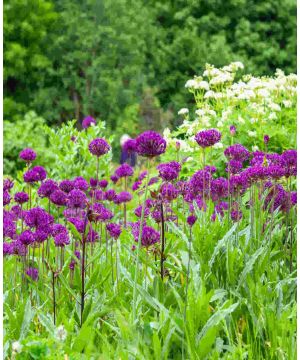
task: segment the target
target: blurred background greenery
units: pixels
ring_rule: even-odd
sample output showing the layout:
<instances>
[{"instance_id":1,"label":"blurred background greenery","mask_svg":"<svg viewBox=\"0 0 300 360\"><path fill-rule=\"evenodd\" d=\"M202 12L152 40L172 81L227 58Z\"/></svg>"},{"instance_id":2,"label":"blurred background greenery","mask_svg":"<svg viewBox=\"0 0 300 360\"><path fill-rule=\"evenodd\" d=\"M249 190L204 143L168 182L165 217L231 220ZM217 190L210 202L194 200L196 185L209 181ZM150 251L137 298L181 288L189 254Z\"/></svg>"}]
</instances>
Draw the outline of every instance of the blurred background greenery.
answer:
<instances>
[{"instance_id":1,"label":"blurred background greenery","mask_svg":"<svg viewBox=\"0 0 300 360\"><path fill-rule=\"evenodd\" d=\"M146 0L5 0L4 8L4 173L13 173L18 165L15 158L23 146L47 147L47 138L43 131L43 125L56 126L75 118L79 130L83 119L87 115L106 121L107 132L115 134L115 140L124 132L133 136L146 129L162 130L167 126L174 129L182 120L176 115L179 109L192 103L194 98L184 87L185 82L196 74L201 73L207 62L219 67L237 60L244 62L247 73L255 75L272 75L278 67L287 73L296 72L296 0Z\"/></svg>"}]
</instances>

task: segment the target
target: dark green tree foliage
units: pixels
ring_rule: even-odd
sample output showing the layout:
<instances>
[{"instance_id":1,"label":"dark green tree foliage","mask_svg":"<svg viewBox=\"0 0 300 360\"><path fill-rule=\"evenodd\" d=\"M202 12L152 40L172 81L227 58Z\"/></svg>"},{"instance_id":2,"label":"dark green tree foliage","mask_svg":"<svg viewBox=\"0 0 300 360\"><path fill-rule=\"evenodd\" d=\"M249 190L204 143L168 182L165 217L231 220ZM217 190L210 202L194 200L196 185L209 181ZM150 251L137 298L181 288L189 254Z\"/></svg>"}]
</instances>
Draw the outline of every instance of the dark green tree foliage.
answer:
<instances>
[{"instance_id":1,"label":"dark green tree foliage","mask_svg":"<svg viewBox=\"0 0 300 360\"><path fill-rule=\"evenodd\" d=\"M132 135L145 126L162 128L166 125L176 126L178 121L175 115L178 109L193 100L183 87L187 79L202 71L206 62L221 66L235 60L243 61L247 71L257 75L273 73L278 66L287 73L296 71L296 0L167 0L163 1L97 0L11 0L4 3L4 110L7 121L22 118L26 111L33 109L53 125L74 118L80 123L84 116L89 114L107 121L109 129L117 133L128 132Z\"/></svg>"}]
</instances>

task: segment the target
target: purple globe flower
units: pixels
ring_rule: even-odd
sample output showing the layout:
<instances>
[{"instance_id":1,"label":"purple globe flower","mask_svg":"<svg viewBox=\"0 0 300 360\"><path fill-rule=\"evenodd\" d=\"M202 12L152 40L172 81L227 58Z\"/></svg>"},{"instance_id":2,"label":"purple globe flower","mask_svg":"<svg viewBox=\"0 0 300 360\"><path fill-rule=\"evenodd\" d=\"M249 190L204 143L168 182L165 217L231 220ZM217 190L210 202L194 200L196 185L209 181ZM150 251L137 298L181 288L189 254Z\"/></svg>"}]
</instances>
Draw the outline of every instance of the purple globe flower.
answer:
<instances>
[{"instance_id":1,"label":"purple globe flower","mask_svg":"<svg viewBox=\"0 0 300 360\"><path fill-rule=\"evenodd\" d=\"M179 192L175 186L173 184L169 183L165 183L161 186L160 191L160 192L163 198L169 201L171 201L177 198L179 194Z\"/></svg>"},{"instance_id":2,"label":"purple globe flower","mask_svg":"<svg viewBox=\"0 0 300 360\"><path fill-rule=\"evenodd\" d=\"M37 281L39 276L38 269L36 268L31 267L26 270L26 273L33 281Z\"/></svg>"},{"instance_id":3,"label":"purple globe flower","mask_svg":"<svg viewBox=\"0 0 300 360\"><path fill-rule=\"evenodd\" d=\"M208 130L204 130L199 132L195 135L195 139L199 146L203 148L209 147L214 145L215 144L220 141L221 137L221 133L218 130L214 129L210 129Z\"/></svg>"},{"instance_id":4,"label":"purple globe flower","mask_svg":"<svg viewBox=\"0 0 300 360\"><path fill-rule=\"evenodd\" d=\"M156 183L160 180L159 179L158 177L154 177L150 178L148 185L148 186L152 186L151 185Z\"/></svg>"},{"instance_id":5,"label":"purple globe flower","mask_svg":"<svg viewBox=\"0 0 300 360\"><path fill-rule=\"evenodd\" d=\"M14 238L16 234L16 225L12 217L12 216L5 215L5 211L4 213L3 224L3 237L6 238L6 237L9 238L14 239Z\"/></svg>"},{"instance_id":6,"label":"purple globe flower","mask_svg":"<svg viewBox=\"0 0 300 360\"><path fill-rule=\"evenodd\" d=\"M132 176L134 172L133 168L129 165L126 163L124 163L116 169L115 174L119 178Z\"/></svg>"},{"instance_id":7,"label":"purple globe flower","mask_svg":"<svg viewBox=\"0 0 300 360\"><path fill-rule=\"evenodd\" d=\"M135 191L139 189L142 183L141 181L136 181L132 186L132 190Z\"/></svg>"},{"instance_id":8,"label":"purple globe flower","mask_svg":"<svg viewBox=\"0 0 300 360\"><path fill-rule=\"evenodd\" d=\"M274 179L279 179L285 175L285 169L278 165L271 165L266 168L267 176Z\"/></svg>"},{"instance_id":9,"label":"purple globe flower","mask_svg":"<svg viewBox=\"0 0 300 360\"><path fill-rule=\"evenodd\" d=\"M19 240L23 245L27 246L31 244L35 241L34 236L34 235L31 230L26 230L22 232L19 237Z\"/></svg>"},{"instance_id":10,"label":"purple globe flower","mask_svg":"<svg viewBox=\"0 0 300 360\"><path fill-rule=\"evenodd\" d=\"M243 215L241 211L237 210L232 210L230 214L231 216L232 221L236 222L240 220L241 220Z\"/></svg>"},{"instance_id":11,"label":"purple globe flower","mask_svg":"<svg viewBox=\"0 0 300 360\"><path fill-rule=\"evenodd\" d=\"M128 139L123 145L123 149L130 154L134 152L136 152L136 146L137 148L136 141L135 139Z\"/></svg>"},{"instance_id":12,"label":"purple globe flower","mask_svg":"<svg viewBox=\"0 0 300 360\"><path fill-rule=\"evenodd\" d=\"M57 223L58 224L53 224L51 230L51 234L52 236L56 236L58 234L63 232L67 233L68 232L66 227L64 225Z\"/></svg>"},{"instance_id":13,"label":"purple globe flower","mask_svg":"<svg viewBox=\"0 0 300 360\"><path fill-rule=\"evenodd\" d=\"M285 175L286 177L295 176L297 175L297 151L295 150L285 150L281 157L284 164L284 166L286 170Z\"/></svg>"},{"instance_id":14,"label":"purple globe flower","mask_svg":"<svg viewBox=\"0 0 300 360\"><path fill-rule=\"evenodd\" d=\"M115 239L118 239L122 231L121 226L118 224L114 223L110 223L106 225L106 229L108 230L110 236Z\"/></svg>"},{"instance_id":15,"label":"purple globe flower","mask_svg":"<svg viewBox=\"0 0 300 360\"><path fill-rule=\"evenodd\" d=\"M39 181L42 181L46 179L47 175L47 173L45 169L43 168L45 167L40 166L36 166L32 168L32 171L34 171L38 173L39 175Z\"/></svg>"},{"instance_id":16,"label":"purple globe flower","mask_svg":"<svg viewBox=\"0 0 300 360\"><path fill-rule=\"evenodd\" d=\"M242 169L243 167L243 163L241 161L232 159L234 160L229 160L229 161L226 166L226 172L229 172L231 174L235 174L239 173Z\"/></svg>"},{"instance_id":17,"label":"purple globe flower","mask_svg":"<svg viewBox=\"0 0 300 360\"><path fill-rule=\"evenodd\" d=\"M84 191L88 190L89 186L88 182L82 177L76 177L73 181L74 188L77 189Z\"/></svg>"},{"instance_id":18,"label":"purple globe flower","mask_svg":"<svg viewBox=\"0 0 300 360\"><path fill-rule=\"evenodd\" d=\"M222 198L226 198L228 195L228 180L222 177L218 178L211 181L211 197L213 201L216 201Z\"/></svg>"},{"instance_id":19,"label":"purple globe flower","mask_svg":"<svg viewBox=\"0 0 300 360\"><path fill-rule=\"evenodd\" d=\"M290 196L292 205L296 205L297 203L297 192L295 191L293 192L291 192Z\"/></svg>"},{"instance_id":20,"label":"purple globe flower","mask_svg":"<svg viewBox=\"0 0 300 360\"><path fill-rule=\"evenodd\" d=\"M84 231L84 220L81 219L76 217L71 217L67 219L67 221L74 225L77 231L82 234Z\"/></svg>"},{"instance_id":21,"label":"purple globe flower","mask_svg":"<svg viewBox=\"0 0 300 360\"><path fill-rule=\"evenodd\" d=\"M43 209L39 207L37 207L29 210L25 212L24 220L27 226L31 228L46 228L53 224L54 218L48 213Z\"/></svg>"},{"instance_id":22,"label":"purple globe flower","mask_svg":"<svg viewBox=\"0 0 300 360\"><path fill-rule=\"evenodd\" d=\"M96 156L99 157L109 152L110 148L109 144L107 143L105 139L99 138L95 138L97 139L92 140L89 145L89 150L91 154Z\"/></svg>"},{"instance_id":23,"label":"purple globe flower","mask_svg":"<svg viewBox=\"0 0 300 360\"><path fill-rule=\"evenodd\" d=\"M96 242L99 238L99 236L97 232L91 228L90 228L88 233L86 241L90 243L92 243Z\"/></svg>"},{"instance_id":24,"label":"purple globe flower","mask_svg":"<svg viewBox=\"0 0 300 360\"><path fill-rule=\"evenodd\" d=\"M59 185L59 188L63 191L68 194L69 193L74 189L74 182L71 180L65 179L67 180L62 180Z\"/></svg>"},{"instance_id":25,"label":"purple globe flower","mask_svg":"<svg viewBox=\"0 0 300 360\"><path fill-rule=\"evenodd\" d=\"M139 218L141 218L142 214L142 210L143 206L142 205L138 206L134 211L134 214ZM145 218L149 216L150 214L150 209L146 207L145 206L144 212L144 216Z\"/></svg>"},{"instance_id":26,"label":"purple globe flower","mask_svg":"<svg viewBox=\"0 0 300 360\"><path fill-rule=\"evenodd\" d=\"M141 245L148 248L150 246L155 244L156 243L160 242L160 233L151 227L149 226L144 226L142 229L141 241ZM138 241L138 237L134 239L137 241Z\"/></svg>"},{"instance_id":27,"label":"purple globe flower","mask_svg":"<svg viewBox=\"0 0 300 360\"><path fill-rule=\"evenodd\" d=\"M95 216L95 220L98 221L104 221L111 220L113 217L114 216L112 212L101 204L99 203L95 203L93 206L92 210Z\"/></svg>"},{"instance_id":28,"label":"purple globe flower","mask_svg":"<svg viewBox=\"0 0 300 360\"><path fill-rule=\"evenodd\" d=\"M162 219L162 216L161 211L157 210L154 210L151 214L151 216L154 220L156 223L160 223Z\"/></svg>"},{"instance_id":29,"label":"purple globe flower","mask_svg":"<svg viewBox=\"0 0 300 360\"><path fill-rule=\"evenodd\" d=\"M10 195L8 191L4 191L3 196L3 206L5 206L9 204L11 200L11 199Z\"/></svg>"},{"instance_id":30,"label":"purple globe flower","mask_svg":"<svg viewBox=\"0 0 300 360\"><path fill-rule=\"evenodd\" d=\"M117 181L119 180L119 177L117 175L113 174L110 178L111 180L114 184L118 182Z\"/></svg>"},{"instance_id":31,"label":"purple globe flower","mask_svg":"<svg viewBox=\"0 0 300 360\"><path fill-rule=\"evenodd\" d=\"M3 256L11 255L15 252L13 250L13 245L12 243L4 242L3 243Z\"/></svg>"},{"instance_id":32,"label":"purple globe flower","mask_svg":"<svg viewBox=\"0 0 300 360\"><path fill-rule=\"evenodd\" d=\"M164 153L166 149L166 142L162 136L158 133L154 131L149 130L139 135L136 139L136 150L139 155L152 158L153 157L158 156Z\"/></svg>"},{"instance_id":33,"label":"purple globe flower","mask_svg":"<svg viewBox=\"0 0 300 360\"><path fill-rule=\"evenodd\" d=\"M11 207L11 214L12 212L15 216L17 221L17 219L22 219L23 217L24 212L21 207L20 205L15 205Z\"/></svg>"},{"instance_id":34,"label":"purple globe flower","mask_svg":"<svg viewBox=\"0 0 300 360\"><path fill-rule=\"evenodd\" d=\"M157 168L159 171L159 175L163 180L167 181L171 181L177 179L179 175L180 169L181 171L181 166L178 162L174 161L167 163L158 165Z\"/></svg>"},{"instance_id":35,"label":"purple globe flower","mask_svg":"<svg viewBox=\"0 0 300 360\"><path fill-rule=\"evenodd\" d=\"M90 182L89 180L90 185L92 188L96 188L98 184L98 183L97 179L93 178L90 178Z\"/></svg>"},{"instance_id":36,"label":"purple globe flower","mask_svg":"<svg viewBox=\"0 0 300 360\"><path fill-rule=\"evenodd\" d=\"M266 167L261 166L257 165L259 166L253 166L248 168L243 172L247 177L250 182L254 182L258 180L262 180L266 178L268 176L268 172Z\"/></svg>"},{"instance_id":37,"label":"purple globe flower","mask_svg":"<svg viewBox=\"0 0 300 360\"><path fill-rule=\"evenodd\" d=\"M14 184L13 180L12 180L8 178L6 178L5 180L4 178L3 185L3 191L9 191L13 188Z\"/></svg>"},{"instance_id":38,"label":"purple globe flower","mask_svg":"<svg viewBox=\"0 0 300 360\"><path fill-rule=\"evenodd\" d=\"M71 191L70 192L68 195L68 202L67 204L69 208L86 208L87 198L85 194L85 193L80 190L76 189L75 189Z\"/></svg>"},{"instance_id":39,"label":"purple globe flower","mask_svg":"<svg viewBox=\"0 0 300 360\"><path fill-rule=\"evenodd\" d=\"M125 192L120 192L116 197L114 201L117 204L125 203L131 201L132 197L132 195L128 192L123 191Z\"/></svg>"},{"instance_id":40,"label":"purple globe flower","mask_svg":"<svg viewBox=\"0 0 300 360\"><path fill-rule=\"evenodd\" d=\"M211 174L204 170L200 170L195 173L192 176L190 180L190 183L191 189L195 194L200 193L207 193L212 180L211 175Z\"/></svg>"},{"instance_id":41,"label":"purple globe flower","mask_svg":"<svg viewBox=\"0 0 300 360\"><path fill-rule=\"evenodd\" d=\"M36 171L32 169L30 169L26 172L25 172L23 176L24 182L32 184L36 182L40 181L40 174Z\"/></svg>"},{"instance_id":42,"label":"purple globe flower","mask_svg":"<svg viewBox=\"0 0 300 360\"><path fill-rule=\"evenodd\" d=\"M17 204L22 204L28 202L29 198L28 194L24 192L17 192L14 197L15 202L19 203Z\"/></svg>"},{"instance_id":43,"label":"purple globe flower","mask_svg":"<svg viewBox=\"0 0 300 360\"><path fill-rule=\"evenodd\" d=\"M108 185L108 181L104 179L102 180L100 180L98 184L100 188L105 189Z\"/></svg>"},{"instance_id":44,"label":"purple globe flower","mask_svg":"<svg viewBox=\"0 0 300 360\"><path fill-rule=\"evenodd\" d=\"M248 160L248 159L250 155L249 151L243 146L240 144L235 144L233 145L228 147L224 152L225 156L230 160L235 160L243 162L244 161Z\"/></svg>"},{"instance_id":45,"label":"purple globe flower","mask_svg":"<svg viewBox=\"0 0 300 360\"><path fill-rule=\"evenodd\" d=\"M58 190L58 186L56 182L55 181L51 179L47 179L47 180L43 182L40 186L38 190L38 193L39 197L44 198L49 198L52 193L57 190Z\"/></svg>"},{"instance_id":46,"label":"purple globe flower","mask_svg":"<svg viewBox=\"0 0 300 360\"><path fill-rule=\"evenodd\" d=\"M38 243L42 243L50 236L49 231L45 231L44 229L38 229L33 233L34 239L34 241Z\"/></svg>"},{"instance_id":47,"label":"purple globe flower","mask_svg":"<svg viewBox=\"0 0 300 360\"><path fill-rule=\"evenodd\" d=\"M196 216L192 214L193 215L189 215L187 218L187 222L190 227L192 227L195 223L197 219L197 218Z\"/></svg>"},{"instance_id":48,"label":"purple globe flower","mask_svg":"<svg viewBox=\"0 0 300 360\"><path fill-rule=\"evenodd\" d=\"M25 161L27 162L25 163L30 163L35 160L37 155L35 151L30 148L24 148L19 154L19 158Z\"/></svg>"},{"instance_id":49,"label":"purple globe flower","mask_svg":"<svg viewBox=\"0 0 300 360\"><path fill-rule=\"evenodd\" d=\"M54 242L56 247L63 247L69 244L70 242L69 236L67 232L61 232L54 236Z\"/></svg>"},{"instance_id":50,"label":"purple globe flower","mask_svg":"<svg viewBox=\"0 0 300 360\"><path fill-rule=\"evenodd\" d=\"M215 213L219 214L222 216L220 217L224 217L224 211L228 210L228 204L229 203L222 201L217 204L216 203L215 209Z\"/></svg>"},{"instance_id":51,"label":"purple globe flower","mask_svg":"<svg viewBox=\"0 0 300 360\"><path fill-rule=\"evenodd\" d=\"M117 195L115 191L116 190L111 189L107 190L104 194L104 196L105 200L112 201L114 201L116 199Z\"/></svg>"},{"instance_id":52,"label":"purple globe flower","mask_svg":"<svg viewBox=\"0 0 300 360\"><path fill-rule=\"evenodd\" d=\"M96 125L96 121L92 116L88 116L84 118L82 122L82 128L85 129L89 127L93 124L94 125Z\"/></svg>"},{"instance_id":53,"label":"purple globe flower","mask_svg":"<svg viewBox=\"0 0 300 360\"><path fill-rule=\"evenodd\" d=\"M54 204L58 206L66 206L67 204L68 197L66 193L61 190L55 190L50 196L50 201Z\"/></svg>"},{"instance_id":54,"label":"purple globe flower","mask_svg":"<svg viewBox=\"0 0 300 360\"><path fill-rule=\"evenodd\" d=\"M101 201L105 199L104 196L104 192L101 190L95 190L94 193L94 197L96 201Z\"/></svg>"},{"instance_id":55,"label":"purple globe flower","mask_svg":"<svg viewBox=\"0 0 300 360\"><path fill-rule=\"evenodd\" d=\"M142 181L145 177L146 179L146 177L148 173L147 171L142 171L139 176L138 179L140 181Z\"/></svg>"}]
</instances>

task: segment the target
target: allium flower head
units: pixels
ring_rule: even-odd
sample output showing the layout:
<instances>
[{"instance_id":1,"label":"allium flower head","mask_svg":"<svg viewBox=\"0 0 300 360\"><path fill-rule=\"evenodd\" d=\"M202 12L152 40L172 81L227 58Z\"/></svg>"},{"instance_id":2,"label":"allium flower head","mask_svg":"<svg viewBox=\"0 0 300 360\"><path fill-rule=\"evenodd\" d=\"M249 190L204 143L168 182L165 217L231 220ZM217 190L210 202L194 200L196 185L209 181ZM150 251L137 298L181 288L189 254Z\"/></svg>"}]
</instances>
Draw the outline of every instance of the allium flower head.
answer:
<instances>
[{"instance_id":1,"label":"allium flower head","mask_svg":"<svg viewBox=\"0 0 300 360\"><path fill-rule=\"evenodd\" d=\"M96 125L96 121L92 116L88 116L84 118L82 122L82 128L85 129L89 127L93 124L94 125Z\"/></svg>"},{"instance_id":2,"label":"allium flower head","mask_svg":"<svg viewBox=\"0 0 300 360\"><path fill-rule=\"evenodd\" d=\"M106 227L108 231L110 236L115 239L118 239L122 231L120 224L110 223L106 225Z\"/></svg>"},{"instance_id":3,"label":"allium flower head","mask_svg":"<svg viewBox=\"0 0 300 360\"><path fill-rule=\"evenodd\" d=\"M245 161L249 158L250 154L248 150L243 146L239 144L235 144L233 145L228 147L224 152L225 155L228 159L233 160L241 161L241 162Z\"/></svg>"},{"instance_id":4,"label":"allium flower head","mask_svg":"<svg viewBox=\"0 0 300 360\"><path fill-rule=\"evenodd\" d=\"M38 229L33 233L34 239L34 241L38 243L43 243L50 235L50 231L44 231L44 229Z\"/></svg>"},{"instance_id":5,"label":"allium flower head","mask_svg":"<svg viewBox=\"0 0 300 360\"><path fill-rule=\"evenodd\" d=\"M226 198L228 195L228 180L222 177L218 178L211 181L211 196L213 201L216 201L222 198Z\"/></svg>"},{"instance_id":6,"label":"allium flower head","mask_svg":"<svg viewBox=\"0 0 300 360\"><path fill-rule=\"evenodd\" d=\"M130 154L134 152L136 152L136 140L134 139L129 139L122 145L124 146L122 146L124 150L128 152Z\"/></svg>"},{"instance_id":7,"label":"allium flower head","mask_svg":"<svg viewBox=\"0 0 300 360\"><path fill-rule=\"evenodd\" d=\"M150 178L150 179L148 183L148 186L152 186L151 185L156 183L160 180L159 179L158 177L154 177Z\"/></svg>"},{"instance_id":8,"label":"allium flower head","mask_svg":"<svg viewBox=\"0 0 300 360\"><path fill-rule=\"evenodd\" d=\"M25 212L24 220L27 226L31 228L44 228L48 227L53 224L54 218L47 212L43 209L39 207L37 207L29 210Z\"/></svg>"},{"instance_id":9,"label":"allium flower head","mask_svg":"<svg viewBox=\"0 0 300 360\"><path fill-rule=\"evenodd\" d=\"M25 172L23 176L24 182L32 184L36 182L40 181L40 174L36 171L32 169L30 169L26 172Z\"/></svg>"},{"instance_id":10,"label":"allium flower head","mask_svg":"<svg viewBox=\"0 0 300 360\"><path fill-rule=\"evenodd\" d=\"M90 178L90 182L89 180L90 185L92 188L96 188L98 184L98 183L97 179L93 178Z\"/></svg>"},{"instance_id":11,"label":"allium flower head","mask_svg":"<svg viewBox=\"0 0 300 360\"><path fill-rule=\"evenodd\" d=\"M111 180L114 184L117 183L118 179L119 181L119 177L117 175L113 174L113 176L112 174L110 178Z\"/></svg>"},{"instance_id":12,"label":"allium flower head","mask_svg":"<svg viewBox=\"0 0 300 360\"><path fill-rule=\"evenodd\" d=\"M209 188L209 186L212 180L211 175L211 174L204 170L200 170L195 173L192 176L190 180L190 186L194 193L200 193L207 192Z\"/></svg>"},{"instance_id":13,"label":"allium flower head","mask_svg":"<svg viewBox=\"0 0 300 360\"><path fill-rule=\"evenodd\" d=\"M105 200L112 201L114 201L117 195L115 191L116 190L110 189L108 190L104 193L104 196Z\"/></svg>"},{"instance_id":14,"label":"allium flower head","mask_svg":"<svg viewBox=\"0 0 300 360\"><path fill-rule=\"evenodd\" d=\"M45 169L43 168L45 167L40 166L36 166L32 168L32 171L34 171L38 173L39 175L39 181L42 181L46 179L47 175L47 173Z\"/></svg>"},{"instance_id":15,"label":"allium flower head","mask_svg":"<svg viewBox=\"0 0 300 360\"><path fill-rule=\"evenodd\" d=\"M132 188L133 191L135 191L139 189L142 183L141 181L135 181L137 182L133 183Z\"/></svg>"},{"instance_id":16,"label":"allium flower head","mask_svg":"<svg viewBox=\"0 0 300 360\"><path fill-rule=\"evenodd\" d=\"M38 269L36 268L31 267L26 270L26 273L33 281L37 281L39 276Z\"/></svg>"},{"instance_id":17,"label":"allium flower head","mask_svg":"<svg viewBox=\"0 0 300 360\"><path fill-rule=\"evenodd\" d=\"M13 180L12 180L8 178L6 178L5 180L4 178L3 185L3 191L9 191L13 188L14 184Z\"/></svg>"},{"instance_id":18,"label":"allium flower head","mask_svg":"<svg viewBox=\"0 0 300 360\"><path fill-rule=\"evenodd\" d=\"M68 195L68 202L67 204L69 208L85 208L86 206L87 198L85 194L85 193L80 190L76 189L73 189Z\"/></svg>"},{"instance_id":19,"label":"allium flower head","mask_svg":"<svg viewBox=\"0 0 300 360\"><path fill-rule=\"evenodd\" d=\"M63 247L69 244L70 242L69 236L68 233L63 231L54 236L54 242L56 247Z\"/></svg>"},{"instance_id":20,"label":"allium flower head","mask_svg":"<svg viewBox=\"0 0 300 360\"><path fill-rule=\"evenodd\" d=\"M98 184L100 188L105 189L108 185L108 181L104 179L100 180Z\"/></svg>"},{"instance_id":21,"label":"allium flower head","mask_svg":"<svg viewBox=\"0 0 300 360\"><path fill-rule=\"evenodd\" d=\"M16 225L14 221L15 221L15 216L11 213L4 210L3 213L3 237L7 237L12 239L15 237L16 233Z\"/></svg>"},{"instance_id":22,"label":"allium flower head","mask_svg":"<svg viewBox=\"0 0 300 360\"><path fill-rule=\"evenodd\" d=\"M105 139L99 138L95 138L97 139L92 140L89 145L89 150L91 154L96 156L99 157L109 152L110 148L111 149L109 145Z\"/></svg>"},{"instance_id":23,"label":"allium flower head","mask_svg":"<svg viewBox=\"0 0 300 360\"><path fill-rule=\"evenodd\" d=\"M274 179L279 179L285 175L285 171L283 167L278 165L271 165L266 168L267 176Z\"/></svg>"},{"instance_id":24,"label":"allium flower head","mask_svg":"<svg viewBox=\"0 0 300 360\"><path fill-rule=\"evenodd\" d=\"M162 164L161 164L157 166L158 172L159 170L159 175L163 180L167 181L171 181L176 179L177 178L178 178L180 170L181 170L181 166L178 162L174 161L171 162Z\"/></svg>"},{"instance_id":25,"label":"allium flower head","mask_svg":"<svg viewBox=\"0 0 300 360\"><path fill-rule=\"evenodd\" d=\"M59 188L66 193L70 193L75 187L74 186L74 182L71 180L65 179L67 180L62 180L59 185Z\"/></svg>"},{"instance_id":26,"label":"allium flower head","mask_svg":"<svg viewBox=\"0 0 300 360\"><path fill-rule=\"evenodd\" d=\"M179 194L179 192L175 186L173 184L169 183L165 183L161 185L160 192L163 198L167 200L171 201L177 198Z\"/></svg>"},{"instance_id":27,"label":"allium flower head","mask_svg":"<svg viewBox=\"0 0 300 360\"><path fill-rule=\"evenodd\" d=\"M198 218L194 215L189 215L187 218L187 222L190 227L192 227L195 223L197 219Z\"/></svg>"},{"instance_id":28,"label":"allium flower head","mask_svg":"<svg viewBox=\"0 0 300 360\"><path fill-rule=\"evenodd\" d=\"M56 182L55 181L51 179L47 179L47 180L43 182L40 186L38 190L38 193L39 197L44 198L44 197L49 198L52 193L57 190L58 190L58 186Z\"/></svg>"},{"instance_id":29,"label":"allium flower head","mask_svg":"<svg viewBox=\"0 0 300 360\"><path fill-rule=\"evenodd\" d=\"M226 172L229 172L231 174L235 174L239 173L242 169L243 167L243 163L241 161L232 159L234 160L229 160L229 161L226 166Z\"/></svg>"},{"instance_id":30,"label":"allium flower head","mask_svg":"<svg viewBox=\"0 0 300 360\"><path fill-rule=\"evenodd\" d=\"M142 171L139 176L138 179L140 181L142 181L145 177L146 179L146 177L148 173L147 171Z\"/></svg>"},{"instance_id":31,"label":"allium flower head","mask_svg":"<svg viewBox=\"0 0 300 360\"><path fill-rule=\"evenodd\" d=\"M37 155L35 151L30 148L24 148L19 154L19 158L25 161L27 162L25 163L30 163L35 160Z\"/></svg>"},{"instance_id":32,"label":"allium flower head","mask_svg":"<svg viewBox=\"0 0 300 360\"><path fill-rule=\"evenodd\" d=\"M50 201L54 204L58 206L65 206L67 205L68 197L66 193L61 190L55 190L50 196Z\"/></svg>"},{"instance_id":33,"label":"allium flower head","mask_svg":"<svg viewBox=\"0 0 300 360\"><path fill-rule=\"evenodd\" d=\"M76 217L71 217L67 218L67 221L74 225L77 231L82 234L84 231L84 220L81 219Z\"/></svg>"},{"instance_id":34,"label":"allium flower head","mask_svg":"<svg viewBox=\"0 0 300 360\"><path fill-rule=\"evenodd\" d=\"M125 192L120 192L116 197L114 201L117 204L125 203L131 201L132 197L132 195L128 192L123 191Z\"/></svg>"},{"instance_id":35,"label":"allium flower head","mask_svg":"<svg viewBox=\"0 0 300 360\"><path fill-rule=\"evenodd\" d=\"M157 243L160 241L160 233L151 227L143 224L141 236L141 245L145 247L148 247ZM136 222L131 224L130 225L132 229L132 233L136 242L138 242L139 234L140 222Z\"/></svg>"},{"instance_id":36,"label":"allium flower head","mask_svg":"<svg viewBox=\"0 0 300 360\"><path fill-rule=\"evenodd\" d=\"M212 146L220 141L221 137L221 133L218 130L214 129L207 129L209 130L204 130L199 132L195 135L195 139L199 146L200 146L203 148L209 147Z\"/></svg>"},{"instance_id":37,"label":"allium flower head","mask_svg":"<svg viewBox=\"0 0 300 360\"><path fill-rule=\"evenodd\" d=\"M5 206L9 204L11 200L11 199L10 195L8 191L4 191L3 196L3 206Z\"/></svg>"},{"instance_id":38,"label":"allium flower head","mask_svg":"<svg viewBox=\"0 0 300 360\"><path fill-rule=\"evenodd\" d=\"M88 182L82 177L76 177L73 181L74 188L77 189L84 191L88 190L89 186Z\"/></svg>"},{"instance_id":39,"label":"allium flower head","mask_svg":"<svg viewBox=\"0 0 300 360\"><path fill-rule=\"evenodd\" d=\"M3 256L12 255L14 253L13 248L13 244L11 243L5 242L4 240L3 245Z\"/></svg>"},{"instance_id":40,"label":"allium flower head","mask_svg":"<svg viewBox=\"0 0 300 360\"><path fill-rule=\"evenodd\" d=\"M119 177L117 178L128 177L133 175L134 171L132 167L126 163L124 163L116 169L115 174L116 175Z\"/></svg>"},{"instance_id":41,"label":"allium flower head","mask_svg":"<svg viewBox=\"0 0 300 360\"><path fill-rule=\"evenodd\" d=\"M142 205L138 206L134 211L134 214L139 218L141 218L142 214L142 210L143 206ZM144 216L145 218L149 216L150 214L150 209L145 206L144 212Z\"/></svg>"},{"instance_id":42,"label":"allium flower head","mask_svg":"<svg viewBox=\"0 0 300 360\"><path fill-rule=\"evenodd\" d=\"M158 156L164 153L166 149L166 142L164 138L158 133L154 131L149 130L139 135L136 139L136 149L137 153L141 156L149 157L153 157Z\"/></svg>"},{"instance_id":43,"label":"allium flower head","mask_svg":"<svg viewBox=\"0 0 300 360\"><path fill-rule=\"evenodd\" d=\"M31 230L26 230L22 232L19 237L19 240L23 245L27 246L31 244L35 241L34 236L34 235Z\"/></svg>"}]
</instances>

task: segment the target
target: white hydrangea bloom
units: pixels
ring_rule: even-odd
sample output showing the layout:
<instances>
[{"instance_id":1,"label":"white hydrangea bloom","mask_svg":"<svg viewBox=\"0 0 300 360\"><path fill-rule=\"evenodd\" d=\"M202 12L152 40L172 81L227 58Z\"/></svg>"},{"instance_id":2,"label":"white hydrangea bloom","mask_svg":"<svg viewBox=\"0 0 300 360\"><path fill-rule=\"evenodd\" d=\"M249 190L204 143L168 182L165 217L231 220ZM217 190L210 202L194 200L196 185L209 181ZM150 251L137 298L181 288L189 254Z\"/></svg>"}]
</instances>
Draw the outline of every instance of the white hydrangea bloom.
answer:
<instances>
[{"instance_id":1,"label":"white hydrangea bloom","mask_svg":"<svg viewBox=\"0 0 300 360\"><path fill-rule=\"evenodd\" d=\"M208 89L209 91L209 83L206 81L203 80L198 82L196 81L195 89L202 89L207 91Z\"/></svg>"},{"instance_id":2,"label":"white hydrangea bloom","mask_svg":"<svg viewBox=\"0 0 300 360\"><path fill-rule=\"evenodd\" d=\"M211 90L210 90L206 92L204 96L205 100L207 98L215 98L215 92Z\"/></svg>"},{"instance_id":3,"label":"white hydrangea bloom","mask_svg":"<svg viewBox=\"0 0 300 360\"><path fill-rule=\"evenodd\" d=\"M196 85L196 80L192 79L191 79L187 81L185 85L185 88L189 88L194 89Z\"/></svg>"},{"instance_id":4,"label":"white hydrangea bloom","mask_svg":"<svg viewBox=\"0 0 300 360\"><path fill-rule=\"evenodd\" d=\"M178 111L178 115L184 115L189 113L189 110L187 108L183 108Z\"/></svg>"}]
</instances>

